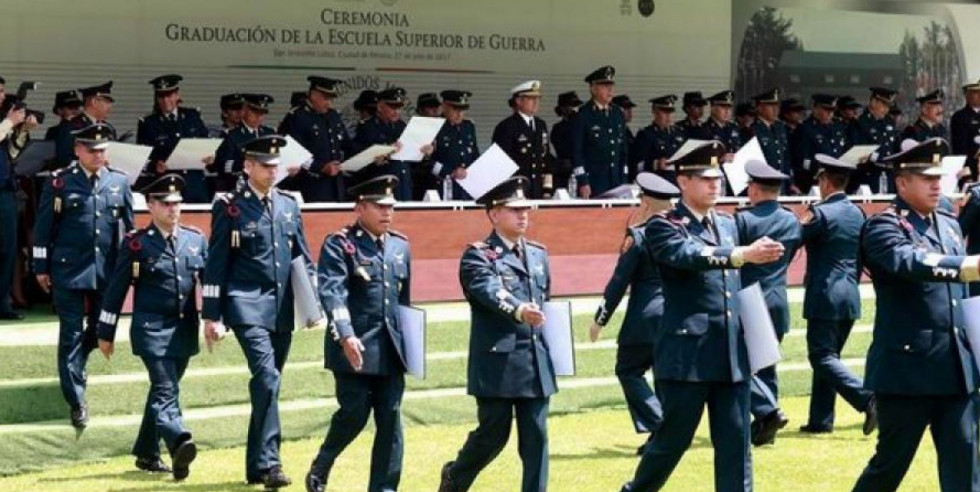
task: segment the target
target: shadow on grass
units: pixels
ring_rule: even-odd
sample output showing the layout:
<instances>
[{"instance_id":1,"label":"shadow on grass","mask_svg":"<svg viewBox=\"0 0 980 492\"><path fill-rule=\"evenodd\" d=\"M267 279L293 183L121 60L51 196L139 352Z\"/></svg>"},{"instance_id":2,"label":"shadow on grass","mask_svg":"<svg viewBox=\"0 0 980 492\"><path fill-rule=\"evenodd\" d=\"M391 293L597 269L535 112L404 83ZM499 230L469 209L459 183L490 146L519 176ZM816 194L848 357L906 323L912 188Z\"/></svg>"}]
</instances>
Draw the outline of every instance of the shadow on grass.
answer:
<instances>
[{"instance_id":1,"label":"shadow on grass","mask_svg":"<svg viewBox=\"0 0 980 492\"><path fill-rule=\"evenodd\" d=\"M601 459L630 458L634 458L639 462L640 456L636 454L637 448L624 445L618 445L608 448L593 448L591 452L570 454L551 454L549 459L557 461L571 461ZM705 437L695 437L689 449L710 448L712 445L710 439Z\"/></svg>"}]
</instances>

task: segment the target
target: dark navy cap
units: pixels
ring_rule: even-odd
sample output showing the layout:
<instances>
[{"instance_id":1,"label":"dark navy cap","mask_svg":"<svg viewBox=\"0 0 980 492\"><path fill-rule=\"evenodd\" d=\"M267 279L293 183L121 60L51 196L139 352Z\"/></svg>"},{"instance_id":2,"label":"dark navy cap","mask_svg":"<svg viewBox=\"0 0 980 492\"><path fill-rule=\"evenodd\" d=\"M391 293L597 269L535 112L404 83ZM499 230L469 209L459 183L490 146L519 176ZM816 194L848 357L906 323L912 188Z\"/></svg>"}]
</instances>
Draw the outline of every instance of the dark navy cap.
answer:
<instances>
[{"instance_id":1,"label":"dark navy cap","mask_svg":"<svg viewBox=\"0 0 980 492\"><path fill-rule=\"evenodd\" d=\"M667 200L678 197L681 191L674 185L667 180L656 174L649 172L640 172L636 178L636 183L640 188L643 194L661 200Z\"/></svg>"},{"instance_id":2,"label":"dark navy cap","mask_svg":"<svg viewBox=\"0 0 980 492\"><path fill-rule=\"evenodd\" d=\"M252 160L257 161L268 166L278 166L280 163L280 149L288 144L286 139L277 135L268 135L255 138L245 143L242 147L246 158Z\"/></svg>"},{"instance_id":3,"label":"dark navy cap","mask_svg":"<svg viewBox=\"0 0 980 492\"><path fill-rule=\"evenodd\" d=\"M376 177L348 189L348 194L357 201L367 201L382 205L394 205L397 201L394 194L394 190L400 180L397 177L389 174Z\"/></svg>"},{"instance_id":4,"label":"dark navy cap","mask_svg":"<svg viewBox=\"0 0 980 492\"><path fill-rule=\"evenodd\" d=\"M806 110L806 107L798 100L794 98L784 100L780 102L780 111L785 113L786 112L802 112Z\"/></svg>"},{"instance_id":5,"label":"dark navy cap","mask_svg":"<svg viewBox=\"0 0 980 492\"><path fill-rule=\"evenodd\" d=\"M618 95L612 98L611 103L621 108L626 109L631 109L637 106L630 98L627 94L621 94L623 95Z\"/></svg>"},{"instance_id":6,"label":"dark navy cap","mask_svg":"<svg viewBox=\"0 0 980 492\"><path fill-rule=\"evenodd\" d=\"M162 176L143 188L140 192L148 199L152 199L169 203L175 203L183 201L181 193L185 186L185 181L180 175L173 173Z\"/></svg>"},{"instance_id":7,"label":"dark navy cap","mask_svg":"<svg viewBox=\"0 0 980 492\"><path fill-rule=\"evenodd\" d=\"M183 80L182 76L175 74L169 74L165 75L162 75L152 79L148 83L154 87L155 92L171 92L179 89L179 83Z\"/></svg>"},{"instance_id":8,"label":"dark navy cap","mask_svg":"<svg viewBox=\"0 0 980 492\"><path fill-rule=\"evenodd\" d=\"M751 159L745 163L745 173L749 176L750 181L765 185L779 185L785 180L789 178L789 176L770 166L764 160L756 159Z\"/></svg>"},{"instance_id":9,"label":"dark navy cap","mask_svg":"<svg viewBox=\"0 0 980 492\"><path fill-rule=\"evenodd\" d=\"M832 110L836 109L837 103L837 99L835 96L827 94L813 94L811 97L814 106L818 106L828 110Z\"/></svg>"},{"instance_id":10,"label":"dark navy cap","mask_svg":"<svg viewBox=\"0 0 980 492\"><path fill-rule=\"evenodd\" d=\"M677 101L676 95L671 94L651 99L649 101L652 105L653 109L661 110L668 112L673 112L675 109L674 103Z\"/></svg>"},{"instance_id":11,"label":"dark navy cap","mask_svg":"<svg viewBox=\"0 0 980 492\"><path fill-rule=\"evenodd\" d=\"M775 88L756 95L752 97L753 101L757 104L776 104L780 103L781 99L781 92L779 88Z\"/></svg>"},{"instance_id":12,"label":"dark navy cap","mask_svg":"<svg viewBox=\"0 0 980 492\"><path fill-rule=\"evenodd\" d=\"M470 107L469 100L472 96L472 93L468 91L456 90L446 90L439 93L444 103L453 106L462 110L468 109Z\"/></svg>"},{"instance_id":13,"label":"dark navy cap","mask_svg":"<svg viewBox=\"0 0 980 492\"><path fill-rule=\"evenodd\" d=\"M108 100L114 103L114 99L111 95L111 91L113 84L112 80L103 84L79 89L79 91L83 99L94 97L100 97Z\"/></svg>"},{"instance_id":14,"label":"dark navy cap","mask_svg":"<svg viewBox=\"0 0 980 492\"><path fill-rule=\"evenodd\" d=\"M827 155L828 154L817 153L814 157L814 162L818 165L817 175L824 171L833 172L851 172L856 171L857 167L856 164L843 161L837 158Z\"/></svg>"},{"instance_id":15,"label":"dark navy cap","mask_svg":"<svg viewBox=\"0 0 980 492\"><path fill-rule=\"evenodd\" d=\"M755 108L752 104L746 102L744 103L740 103L736 106L735 113L736 116L745 116L749 115L752 116L756 116L757 112Z\"/></svg>"},{"instance_id":16,"label":"dark navy cap","mask_svg":"<svg viewBox=\"0 0 980 492\"><path fill-rule=\"evenodd\" d=\"M244 100L241 94L237 93L230 93L230 94L221 95L219 105L221 110L236 109L241 109L242 105L244 104Z\"/></svg>"},{"instance_id":17,"label":"dark navy cap","mask_svg":"<svg viewBox=\"0 0 980 492\"><path fill-rule=\"evenodd\" d=\"M337 86L340 85L343 81L327 77L310 75L306 78L310 82L310 86L309 90L316 90L329 96L336 97L337 95Z\"/></svg>"},{"instance_id":18,"label":"dark navy cap","mask_svg":"<svg viewBox=\"0 0 980 492\"><path fill-rule=\"evenodd\" d=\"M890 107L888 114L894 117L896 117L902 115L902 111L900 107L897 105Z\"/></svg>"},{"instance_id":19,"label":"dark navy cap","mask_svg":"<svg viewBox=\"0 0 980 492\"><path fill-rule=\"evenodd\" d=\"M376 91L368 89L361 91L357 99L352 104L353 108L358 111L375 108L377 103L377 97L378 95Z\"/></svg>"},{"instance_id":20,"label":"dark navy cap","mask_svg":"<svg viewBox=\"0 0 980 492\"><path fill-rule=\"evenodd\" d=\"M878 99L885 103L890 105L894 103L897 94L896 90L880 87L870 87L871 97Z\"/></svg>"},{"instance_id":21,"label":"dark navy cap","mask_svg":"<svg viewBox=\"0 0 980 492\"><path fill-rule=\"evenodd\" d=\"M511 208L529 208L531 203L526 200L525 193L525 188L528 180L522 176L516 176L508 179L494 187L476 200L476 203L483 205L488 209L500 206Z\"/></svg>"},{"instance_id":22,"label":"dark navy cap","mask_svg":"<svg viewBox=\"0 0 980 492\"><path fill-rule=\"evenodd\" d=\"M720 163L722 158L727 152L725 145L717 140L711 140L693 149L671 162L674 166L676 173L688 173L706 177L721 177Z\"/></svg>"},{"instance_id":23,"label":"dark navy cap","mask_svg":"<svg viewBox=\"0 0 980 492\"><path fill-rule=\"evenodd\" d=\"M597 69L585 77L585 82L592 84L615 84L614 79L616 71L614 67L606 65Z\"/></svg>"},{"instance_id":24,"label":"dark navy cap","mask_svg":"<svg viewBox=\"0 0 980 492\"><path fill-rule=\"evenodd\" d=\"M700 91L690 91L684 93L683 98L683 106L702 106L707 105L707 100L705 99Z\"/></svg>"},{"instance_id":25,"label":"dark navy cap","mask_svg":"<svg viewBox=\"0 0 980 492\"><path fill-rule=\"evenodd\" d=\"M421 93L417 98L416 107L419 108L434 108L440 106L441 102L437 94L432 92Z\"/></svg>"},{"instance_id":26,"label":"dark navy cap","mask_svg":"<svg viewBox=\"0 0 980 492\"><path fill-rule=\"evenodd\" d=\"M949 152L949 146L945 139L937 137L920 142L908 139L902 143L903 151L886 157L879 162L892 167L893 171L907 171L930 176L941 176L945 174L941 161Z\"/></svg>"},{"instance_id":27,"label":"dark navy cap","mask_svg":"<svg viewBox=\"0 0 980 492\"><path fill-rule=\"evenodd\" d=\"M241 94L246 108L262 113L267 113L269 110L269 105L275 101L272 96L265 94Z\"/></svg>"},{"instance_id":28,"label":"dark navy cap","mask_svg":"<svg viewBox=\"0 0 980 492\"><path fill-rule=\"evenodd\" d=\"M712 105L716 105L733 106L735 93L731 90L725 90L708 97L707 101Z\"/></svg>"},{"instance_id":29,"label":"dark navy cap","mask_svg":"<svg viewBox=\"0 0 980 492\"><path fill-rule=\"evenodd\" d=\"M107 148L110 141L114 140L115 136L115 131L110 125L103 123L95 123L81 129L71 132L75 142L80 143L93 150L102 150Z\"/></svg>"},{"instance_id":30,"label":"dark navy cap","mask_svg":"<svg viewBox=\"0 0 980 492\"><path fill-rule=\"evenodd\" d=\"M838 98L837 103L838 107L842 109L860 109L864 106L859 102L852 96L842 96Z\"/></svg>"},{"instance_id":31,"label":"dark navy cap","mask_svg":"<svg viewBox=\"0 0 980 492\"><path fill-rule=\"evenodd\" d=\"M72 108L82 106L82 101L77 90L60 91L56 93L54 105L52 110L55 114L60 108Z\"/></svg>"},{"instance_id":32,"label":"dark navy cap","mask_svg":"<svg viewBox=\"0 0 980 492\"><path fill-rule=\"evenodd\" d=\"M582 105L583 101L579 97L575 91L569 91L558 94L557 107L577 107ZM614 96L613 101L615 104L616 99Z\"/></svg>"},{"instance_id":33,"label":"dark navy cap","mask_svg":"<svg viewBox=\"0 0 980 492\"><path fill-rule=\"evenodd\" d=\"M378 102L383 102L388 105L394 107L400 107L406 103L407 93L403 88L397 87L393 87L384 90L378 93Z\"/></svg>"},{"instance_id":34,"label":"dark navy cap","mask_svg":"<svg viewBox=\"0 0 980 492\"><path fill-rule=\"evenodd\" d=\"M942 104L944 96L944 91L940 88L928 93L916 99L919 104Z\"/></svg>"},{"instance_id":35,"label":"dark navy cap","mask_svg":"<svg viewBox=\"0 0 980 492\"><path fill-rule=\"evenodd\" d=\"M980 90L980 79L976 80L978 81L973 82L969 82L961 88L965 91L973 91Z\"/></svg>"},{"instance_id":36,"label":"dark navy cap","mask_svg":"<svg viewBox=\"0 0 980 492\"><path fill-rule=\"evenodd\" d=\"M308 92L304 91L295 91L291 93L290 100L290 107L296 107L304 104L307 100L308 96Z\"/></svg>"}]
</instances>

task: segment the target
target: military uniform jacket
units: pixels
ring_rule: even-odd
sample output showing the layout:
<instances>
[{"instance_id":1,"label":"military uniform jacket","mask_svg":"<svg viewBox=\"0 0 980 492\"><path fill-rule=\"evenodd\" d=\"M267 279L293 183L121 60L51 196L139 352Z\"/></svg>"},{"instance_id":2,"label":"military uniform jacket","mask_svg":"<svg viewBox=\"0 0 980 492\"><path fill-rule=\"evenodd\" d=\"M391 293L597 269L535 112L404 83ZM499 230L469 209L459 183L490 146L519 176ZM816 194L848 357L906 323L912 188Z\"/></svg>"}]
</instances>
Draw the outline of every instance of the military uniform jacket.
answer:
<instances>
[{"instance_id":1,"label":"military uniform jacket","mask_svg":"<svg viewBox=\"0 0 980 492\"><path fill-rule=\"evenodd\" d=\"M513 251L508 249L502 239L495 232L484 242L471 244L463 254L460 267L460 281L471 310L471 327L468 366L468 393L479 398L537 398L550 396L558 390L548 348L538 329L515 319L515 312L521 304L533 302L540 306L550 298L550 273L546 249L536 243L524 241L525 261L520 260Z\"/></svg>"},{"instance_id":2,"label":"military uniform jacket","mask_svg":"<svg viewBox=\"0 0 980 492\"><path fill-rule=\"evenodd\" d=\"M641 345L654 343L664 310L664 302L661 278L656 265L646 253L644 242L644 232L645 224L627 228L625 239L612 277L606 285L600 307L595 316L595 322L603 326L607 324L628 289L630 294L624 320L617 339L618 345Z\"/></svg>"},{"instance_id":3,"label":"military uniform jacket","mask_svg":"<svg viewBox=\"0 0 980 492\"><path fill-rule=\"evenodd\" d=\"M963 320L959 304L966 295L966 285L959 281L960 267L965 257L958 224L952 216L940 210L928 217L934 225L930 226L899 197L891 207L867 220L862 232L861 249L862 259L871 276L876 294L876 311L872 343L868 353L864 387L880 393L910 395L962 395L977 391L977 370L963 327Z\"/></svg>"},{"instance_id":4,"label":"military uniform jacket","mask_svg":"<svg viewBox=\"0 0 980 492\"><path fill-rule=\"evenodd\" d=\"M732 122L720 123L713 118L709 118L705 125L710 132L709 139L717 140L721 142L725 145L728 152L733 153L737 152L741 147L743 143L741 137L741 133L737 125Z\"/></svg>"},{"instance_id":5,"label":"military uniform jacket","mask_svg":"<svg viewBox=\"0 0 980 492\"><path fill-rule=\"evenodd\" d=\"M325 337L326 367L336 372L378 375L398 374L405 371L405 361L398 306L410 306L411 256L407 237L397 232L389 232L383 242L383 249L379 249L374 239L359 224L353 224L327 237L321 251L318 269L319 298L330 320L330 336ZM355 335L364 346L362 371L357 372L351 367L344 354L341 344L342 340Z\"/></svg>"},{"instance_id":6,"label":"military uniform jacket","mask_svg":"<svg viewBox=\"0 0 980 492\"><path fill-rule=\"evenodd\" d=\"M951 154L956 155L967 155L967 164L973 172L977 172L977 155L980 150L980 145L975 140L980 134L980 111L974 109L968 106L954 112L950 120L950 136Z\"/></svg>"},{"instance_id":7,"label":"military uniform jacket","mask_svg":"<svg viewBox=\"0 0 980 492\"><path fill-rule=\"evenodd\" d=\"M930 126L920 118L916 120L914 124L907 126L902 133L900 141L911 139L921 142L936 137L947 139L948 137L946 128L941 124L937 124Z\"/></svg>"},{"instance_id":8,"label":"military uniform jacket","mask_svg":"<svg viewBox=\"0 0 980 492\"><path fill-rule=\"evenodd\" d=\"M778 120L768 125L760 119L756 119L751 128L752 135L757 138L767 162L770 166L788 175L792 176L791 159L788 136L788 128L786 124Z\"/></svg>"},{"instance_id":9,"label":"military uniform jacket","mask_svg":"<svg viewBox=\"0 0 980 492\"><path fill-rule=\"evenodd\" d=\"M684 118L675 125L684 135L686 139L710 140L713 138L711 130L707 127L707 122L693 121L688 118Z\"/></svg>"},{"instance_id":10,"label":"military uniform jacket","mask_svg":"<svg viewBox=\"0 0 980 492\"><path fill-rule=\"evenodd\" d=\"M865 111L860 115L856 121L858 132L858 138L852 143L862 145L878 145L876 158L881 158L896 153L899 149L898 130L895 126L895 121L892 116L886 115L880 119L876 119L869 111Z\"/></svg>"},{"instance_id":11,"label":"military uniform jacket","mask_svg":"<svg viewBox=\"0 0 980 492\"><path fill-rule=\"evenodd\" d=\"M327 163L334 161L342 162L345 158L345 152L351 145L346 129L339 113L334 108L323 114L315 112L308 103L292 108L280 125L279 133L283 135L290 135L314 156L309 168L309 172L315 175L319 175Z\"/></svg>"},{"instance_id":12,"label":"military uniform jacket","mask_svg":"<svg viewBox=\"0 0 980 492\"><path fill-rule=\"evenodd\" d=\"M573 139L574 124L573 120L575 116L568 118L564 118L557 122L552 128L551 137L551 141L556 159L560 161L567 161L567 163L561 164L567 166L569 172L571 169L574 150Z\"/></svg>"},{"instance_id":13,"label":"military uniform jacket","mask_svg":"<svg viewBox=\"0 0 980 492\"><path fill-rule=\"evenodd\" d=\"M980 250L980 183L974 183L967 187L964 193L963 201L960 206L958 221L964 236L967 242L966 249L968 254L977 254Z\"/></svg>"},{"instance_id":14,"label":"military uniform jacket","mask_svg":"<svg viewBox=\"0 0 980 492\"><path fill-rule=\"evenodd\" d=\"M816 154L823 154L833 157L839 157L853 143L848 141L846 134L847 130L844 124L834 118L827 124L820 123L812 116L805 120L801 126L801 135L799 155L802 160L802 167L810 173Z\"/></svg>"},{"instance_id":15,"label":"military uniform jacket","mask_svg":"<svg viewBox=\"0 0 980 492\"><path fill-rule=\"evenodd\" d=\"M580 107L578 115L574 120L573 153L574 174L579 186L590 185L593 197L625 183L628 166L627 160L629 155L625 117L621 108L611 105L601 110L594 101L589 101Z\"/></svg>"},{"instance_id":16,"label":"military uniform jacket","mask_svg":"<svg viewBox=\"0 0 980 492\"><path fill-rule=\"evenodd\" d=\"M138 123L136 138L138 144L153 147L149 159L151 164L156 161L166 161L169 157L181 138L208 138L209 132L201 117L199 110L190 108L177 107L176 114L163 115L158 111L140 118Z\"/></svg>"},{"instance_id":17,"label":"military uniform jacket","mask_svg":"<svg viewBox=\"0 0 980 492\"><path fill-rule=\"evenodd\" d=\"M270 192L271 211L266 208L245 182L241 182L235 191L221 196L213 205L208 257L204 277L202 318L210 320L221 320L227 326L259 326L271 331L291 331L294 326L293 294L291 283L291 260L302 256L312 279L315 273L306 241L298 203L290 196L274 188Z\"/></svg>"},{"instance_id":18,"label":"military uniform jacket","mask_svg":"<svg viewBox=\"0 0 980 492\"><path fill-rule=\"evenodd\" d=\"M860 233L865 220L864 212L850 201L842 191L832 195L821 202L811 205L803 226L803 242L807 251L807 267L804 281L805 291L803 314L804 319L837 320L855 320L861 317L861 302L859 290L859 281L862 267L859 261Z\"/></svg>"},{"instance_id":19,"label":"military uniform jacket","mask_svg":"<svg viewBox=\"0 0 980 492\"><path fill-rule=\"evenodd\" d=\"M747 286L759 281L776 333L782 335L789 331L789 308L786 289L787 285L787 271L792 260L802 243L802 228L795 214L772 199L738 211L735 216L739 238L745 244L749 244L765 236L783 244L786 253L777 261L765 264L747 264L742 267L742 283Z\"/></svg>"},{"instance_id":20,"label":"military uniform jacket","mask_svg":"<svg viewBox=\"0 0 980 492\"><path fill-rule=\"evenodd\" d=\"M638 163L639 171L657 172L655 165L658 159L668 159L683 145L687 138L683 130L674 125L664 128L652 124L639 131L630 153L631 159Z\"/></svg>"},{"instance_id":21,"label":"military uniform jacket","mask_svg":"<svg viewBox=\"0 0 980 492\"><path fill-rule=\"evenodd\" d=\"M263 125L254 130L242 123L225 133L223 140L216 151L214 163L207 167L208 171L226 176L241 172L244 168L244 154L242 147L245 143L262 136L272 135L276 132L270 127Z\"/></svg>"},{"instance_id":22,"label":"military uniform jacket","mask_svg":"<svg viewBox=\"0 0 980 492\"><path fill-rule=\"evenodd\" d=\"M34 230L34 270L36 274L50 274L55 288L87 290L104 288L117 257L120 240L124 232L133 228L132 196L127 175L110 168L101 168L95 190L80 164L76 162L66 168L55 171L45 185L39 203Z\"/></svg>"},{"instance_id":23,"label":"military uniform jacket","mask_svg":"<svg viewBox=\"0 0 980 492\"><path fill-rule=\"evenodd\" d=\"M647 223L644 242L647 253L657 265L663 281L664 312L655 349L654 373L659 380L698 382L743 382L751 377L738 308L733 296L741 287L738 271L730 259L735 247L740 244L735 221L730 215L711 212L712 230L706 229L682 202L673 209L657 215Z\"/></svg>"},{"instance_id":24,"label":"military uniform jacket","mask_svg":"<svg viewBox=\"0 0 980 492\"><path fill-rule=\"evenodd\" d=\"M469 119L465 119L456 125L446 122L439 131L435 139L433 152L430 157L431 161L442 166L432 170L441 181L459 167L466 167L473 163L480 154L477 142L475 125ZM519 161L515 159L520 165Z\"/></svg>"},{"instance_id":25,"label":"military uniform jacket","mask_svg":"<svg viewBox=\"0 0 980 492\"><path fill-rule=\"evenodd\" d=\"M83 112L67 120L63 120L58 127L55 147L56 147L55 159L57 168L65 168L78 158L74 155L74 136L71 134L76 131L87 127L98 122ZM113 136L112 139L116 139L115 128L112 129ZM112 126L108 121L101 121L101 123Z\"/></svg>"},{"instance_id":26,"label":"military uniform jacket","mask_svg":"<svg viewBox=\"0 0 980 492\"><path fill-rule=\"evenodd\" d=\"M114 341L119 314L130 286L133 285L133 309L130 335L133 354L142 357L167 357L186 358L198 353L199 320L196 289L204 270L207 253L207 240L201 231L187 226L175 228L174 249L170 246L161 231L152 225L129 233L124 237L113 275L105 294L98 324L98 335L101 340Z\"/></svg>"},{"instance_id":27,"label":"military uniform jacket","mask_svg":"<svg viewBox=\"0 0 980 492\"><path fill-rule=\"evenodd\" d=\"M392 123L384 122L376 115L360 122L357 126L353 143L354 150L352 156L376 144L385 145L393 145L400 137L407 125L404 121L400 119ZM364 180L390 172L385 170L390 166L369 165L356 174L358 180ZM401 180L405 176L398 176Z\"/></svg>"},{"instance_id":28,"label":"military uniform jacket","mask_svg":"<svg viewBox=\"0 0 980 492\"><path fill-rule=\"evenodd\" d=\"M546 122L538 117L534 117L534 131L530 128L521 115L515 112L497 124L493 132L492 141L498 145L519 167L518 174L529 179L529 198L541 199L546 193L551 194L554 188L553 161L549 145L549 135Z\"/></svg>"}]
</instances>

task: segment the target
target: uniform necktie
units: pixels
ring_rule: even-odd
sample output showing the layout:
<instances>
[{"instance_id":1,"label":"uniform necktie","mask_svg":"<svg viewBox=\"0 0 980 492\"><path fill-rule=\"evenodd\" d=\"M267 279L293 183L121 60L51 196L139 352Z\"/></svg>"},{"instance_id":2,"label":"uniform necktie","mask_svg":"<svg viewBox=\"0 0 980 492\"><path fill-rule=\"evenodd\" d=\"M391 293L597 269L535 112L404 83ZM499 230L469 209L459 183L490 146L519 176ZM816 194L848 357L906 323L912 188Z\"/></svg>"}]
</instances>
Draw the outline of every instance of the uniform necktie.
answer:
<instances>
[{"instance_id":1,"label":"uniform necktie","mask_svg":"<svg viewBox=\"0 0 980 492\"><path fill-rule=\"evenodd\" d=\"M93 190L97 188L98 182L98 175L97 173L93 173L89 178L90 183Z\"/></svg>"},{"instance_id":2,"label":"uniform necktie","mask_svg":"<svg viewBox=\"0 0 980 492\"><path fill-rule=\"evenodd\" d=\"M169 249L171 253L176 253L175 237L172 233L171 235L167 237L167 244Z\"/></svg>"},{"instance_id":3,"label":"uniform necktie","mask_svg":"<svg viewBox=\"0 0 980 492\"><path fill-rule=\"evenodd\" d=\"M263 205L264 210L268 212L271 212L271 203L268 196L261 198L261 201Z\"/></svg>"},{"instance_id":4,"label":"uniform necktie","mask_svg":"<svg viewBox=\"0 0 980 492\"><path fill-rule=\"evenodd\" d=\"M523 261L523 253L522 249L520 245L516 245L513 247L513 251L519 260Z\"/></svg>"},{"instance_id":5,"label":"uniform necktie","mask_svg":"<svg viewBox=\"0 0 980 492\"><path fill-rule=\"evenodd\" d=\"M533 118L528 120L528 125L531 131L534 132L535 130L534 120Z\"/></svg>"},{"instance_id":6,"label":"uniform necktie","mask_svg":"<svg viewBox=\"0 0 980 492\"><path fill-rule=\"evenodd\" d=\"M714 240L716 239L710 218L706 215L701 221L704 228L707 232L710 237Z\"/></svg>"},{"instance_id":7,"label":"uniform necktie","mask_svg":"<svg viewBox=\"0 0 980 492\"><path fill-rule=\"evenodd\" d=\"M383 252L384 250L384 242L380 237L375 240L378 250Z\"/></svg>"}]
</instances>

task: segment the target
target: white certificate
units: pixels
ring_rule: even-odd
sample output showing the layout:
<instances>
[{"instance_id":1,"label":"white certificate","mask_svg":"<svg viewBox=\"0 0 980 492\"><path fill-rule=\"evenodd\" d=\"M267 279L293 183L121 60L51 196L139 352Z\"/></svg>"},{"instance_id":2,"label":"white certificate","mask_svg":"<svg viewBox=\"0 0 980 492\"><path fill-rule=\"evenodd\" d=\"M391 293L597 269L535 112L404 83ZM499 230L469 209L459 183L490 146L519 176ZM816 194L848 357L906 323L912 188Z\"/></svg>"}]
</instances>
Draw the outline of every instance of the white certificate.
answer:
<instances>
[{"instance_id":1,"label":"white certificate","mask_svg":"<svg viewBox=\"0 0 980 492\"><path fill-rule=\"evenodd\" d=\"M213 156L223 140L215 138L181 138L167 160L167 166L169 170L203 170L205 166L203 159L209 156Z\"/></svg>"},{"instance_id":2,"label":"white certificate","mask_svg":"<svg viewBox=\"0 0 980 492\"><path fill-rule=\"evenodd\" d=\"M572 328L571 305L569 301L550 301L544 303L543 310L545 317L545 324L541 329L544 340L547 346L556 376L575 376L574 334Z\"/></svg>"},{"instance_id":3,"label":"white certificate","mask_svg":"<svg viewBox=\"0 0 980 492\"><path fill-rule=\"evenodd\" d=\"M494 187L511 177L520 167L496 144L493 144L467 168L466 178L456 181L472 198L477 199L481 197Z\"/></svg>"},{"instance_id":4,"label":"white certificate","mask_svg":"<svg viewBox=\"0 0 980 492\"><path fill-rule=\"evenodd\" d=\"M837 159L850 164L858 164L868 157L878 149L879 145L855 145Z\"/></svg>"},{"instance_id":5,"label":"white certificate","mask_svg":"<svg viewBox=\"0 0 980 492\"><path fill-rule=\"evenodd\" d=\"M959 178L959 174L965 164L966 156L961 155L957 156L947 156L943 157L941 163L944 173L941 179L942 194L949 196L957 192L957 185Z\"/></svg>"},{"instance_id":6,"label":"white certificate","mask_svg":"<svg viewBox=\"0 0 980 492\"><path fill-rule=\"evenodd\" d=\"M407 372L419 379L425 379L426 375L426 314L424 310L407 306L398 306L399 328L402 334L403 348L403 353L405 357Z\"/></svg>"},{"instance_id":7,"label":"white certificate","mask_svg":"<svg viewBox=\"0 0 980 492\"><path fill-rule=\"evenodd\" d=\"M325 317L317 297L316 290L306 268L306 263L304 257L297 257L291 261L291 275L290 279L294 300L294 316L296 324L299 328L311 328L321 323Z\"/></svg>"},{"instance_id":8,"label":"white certificate","mask_svg":"<svg viewBox=\"0 0 980 492\"><path fill-rule=\"evenodd\" d=\"M124 172L128 177L130 186L135 183L146 164L149 156L153 149L152 147L118 142L109 142L106 152L106 157L110 166L114 169Z\"/></svg>"},{"instance_id":9,"label":"white certificate","mask_svg":"<svg viewBox=\"0 0 980 492\"><path fill-rule=\"evenodd\" d=\"M343 172L352 173L359 171L365 167L374 163L375 159L379 156L389 155L397 149L393 146L375 144L347 160L340 165Z\"/></svg>"},{"instance_id":10,"label":"white certificate","mask_svg":"<svg viewBox=\"0 0 980 492\"><path fill-rule=\"evenodd\" d=\"M417 162L423 159L421 148L426 145L432 144L439 131L445 122L445 119L440 117L428 117L416 116L411 118L398 140L401 144L401 150L392 154L391 159L400 161Z\"/></svg>"},{"instance_id":11,"label":"white certificate","mask_svg":"<svg viewBox=\"0 0 980 492\"><path fill-rule=\"evenodd\" d=\"M313 160L313 155L302 145L291 136L287 135L285 139L288 143L284 147L280 148L280 165L287 168L299 166L307 169Z\"/></svg>"},{"instance_id":12,"label":"white certificate","mask_svg":"<svg viewBox=\"0 0 980 492\"><path fill-rule=\"evenodd\" d=\"M757 138L753 137L750 141L740 148L740 150L734 154L733 161L729 163L723 163L722 168L728 182L736 196L742 193L748 185L749 177L745 170L745 164L751 160L759 160L763 162L767 162Z\"/></svg>"},{"instance_id":13,"label":"white certificate","mask_svg":"<svg viewBox=\"0 0 980 492\"><path fill-rule=\"evenodd\" d=\"M738 306L752 374L756 373L760 370L772 366L782 359L774 328L760 285L756 282L736 293L736 301Z\"/></svg>"},{"instance_id":14,"label":"white certificate","mask_svg":"<svg viewBox=\"0 0 980 492\"><path fill-rule=\"evenodd\" d=\"M682 145L668 160L668 162L672 162L680 157L685 155L691 151L701 146L712 141L709 140L687 139Z\"/></svg>"}]
</instances>

